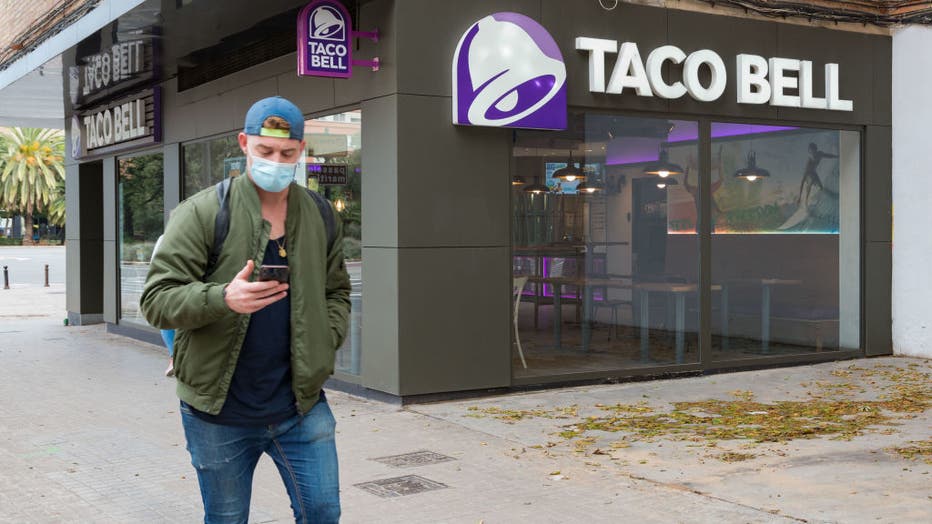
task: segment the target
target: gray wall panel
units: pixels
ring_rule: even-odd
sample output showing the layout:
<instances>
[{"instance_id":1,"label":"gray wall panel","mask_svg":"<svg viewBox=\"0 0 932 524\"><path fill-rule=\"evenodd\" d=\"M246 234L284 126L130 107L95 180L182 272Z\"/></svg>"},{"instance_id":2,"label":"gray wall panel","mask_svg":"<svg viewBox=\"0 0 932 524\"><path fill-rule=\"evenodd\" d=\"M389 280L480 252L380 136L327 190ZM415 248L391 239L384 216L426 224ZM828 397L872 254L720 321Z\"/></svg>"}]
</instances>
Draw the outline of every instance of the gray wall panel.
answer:
<instances>
[{"instance_id":1,"label":"gray wall panel","mask_svg":"<svg viewBox=\"0 0 932 524\"><path fill-rule=\"evenodd\" d=\"M892 132L890 127L880 126L867 126L866 131L866 160L864 172L865 182L864 212L865 216L865 237L868 242L892 242Z\"/></svg>"},{"instance_id":2,"label":"gray wall panel","mask_svg":"<svg viewBox=\"0 0 932 524\"><path fill-rule=\"evenodd\" d=\"M403 247L447 246L510 246L508 228L511 214L509 162L512 131L488 128L453 126L450 121L450 98L401 95L399 100L398 155L399 162L398 209L399 245Z\"/></svg>"},{"instance_id":3,"label":"gray wall panel","mask_svg":"<svg viewBox=\"0 0 932 524\"><path fill-rule=\"evenodd\" d=\"M184 100L177 92L177 79L172 79L162 84L162 107L163 143L180 142L192 140L198 137L196 127L196 119L185 116L185 111L189 110Z\"/></svg>"},{"instance_id":4,"label":"gray wall panel","mask_svg":"<svg viewBox=\"0 0 932 524\"><path fill-rule=\"evenodd\" d=\"M101 197L103 228L103 240L108 241L116 241L119 239L118 224L118 198L117 161L112 157L107 157L101 161L102 167L102 180Z\"/></svg>"},{"instance_id":5,"label":"gray wall panel","mask_svg":"<svg viewBox=\"0 0 932 524\"><path fill-rule=\"evenodd\" d=\"M401 393L399 366L400 353L399 336L399 281L398 277L399 251L394 248L374 248L364 247L363 252L364 268L363 277L364 281L362 298L363 306L361 373L363 386L396 395Z\"/></svg>"},{"instance_id":6,"label":"gray wall panel","mask_svg":"<svg viewBox=\"0 0 932 524\"><path fill-rule=\"evenodd\" d=\"M362 242L365 247L397 247L398 243L398 96L390 96L362 102L362 138L363 142L362 155L362 214Z\"/></svg>"},{"instance_id":7,"label":"gray wall panel","mask_svg":"<svg viewBox=\"0 0 932 524\"><path fill-rule=\"evenodd\" d=\"M118 294L119 287L118 244L120 237L117 207L118 203L116 162L111 156L102 161L103 166L102 173L103 229L104 240L102 265L103 269L103 288L102 292L104 321L113 323L117 322L119 309Z\"/></svg>"},{"instance_id":8,"label":"gray wall panel","mask_svg":"<svg viewBox=\"0 0 932 524\"><path fill-rule=\"evenodd\" d=\"M172 210L177 206L181 199L181 181L183 166L182 152L180 144L176 143L168 144L163 147L163 169L164 173L163 192L163 224L167 224Z\"/></svg>"},{"instance_id":9,"label":"gray wall panel","mask_svg":"<svg viewBox=\"0 0 932 524\"><path fill-rule=\"evenodd\" d=\"M230 131L242 126L244 114L235 115L229 98L225 99L220 95L214 95L189 106L176 108L180 111L185 113L195 120L195 132L197 137L205 137Z\"/></svg>"},{"instance_id":10,"label":"gray wall panel","mask_svg":"<svg viewBox=\"0 0 932 524\"><path fill-rule=\"evenodd\" d=\"M865 339L864 343L865 351L868 356L887 355L892 354L892 314L891 310L892 298L891 282L892 264L892 245L888 242L868 242L864 251L865 260L865 275L864 294L865 312L864 316L865 324Z\"/></svg>"},{"instance_id":11,"label":"gray wall panel","mask_svg":"<svg viewBox=\"0 0 932 524\"><path fill-rule=\"evenodd\" d=\"M66 310L75 313L80 313L82 310L81 306L82 282L80 273L81 267L81 241L76 235L75 237L66 239L66 249L65 253L66 263Z\"/></svg>"},{"instance_id":12,"label":"gray wall panel","mask_svg":"<svg viewBox=\"0 0 932 524\"><path fill-rule=\"evenodd\" d=\"M103 291L103 321L111 323L117 323L119 316L119 282L118 284L119 275L117 268L117 243L114 241L105 241L103 244L103 262L104 268Z\"/></svg>"},{"instance_id":13,"label":"gray wall panel","mask_svg":"<svg viewBox=\"0 0 932 524\"><path fill-rule=\"evenodd\" d=\"M399 249L399 328L401 393L407 395L508 386L511 382L510 289L510 248Z\"/></svg>"},{"instance_id":14,"label":"gray wall panel","mask_svg":"<svg viewBox=\"0 0 932 524\"><path fill-rule=\"evenodd\" d=\"M877 38L872 40L872 51L871 62L874 66L872 70L873 76L873 82L872 86L874 95L873 114L872 122L876 125L892 125L892 95L893 85L892 60L892 38Z\"/></svg>"},{"instance_id":15,"label":"gray wall panel","mask_svg":"<svg viewBox=\"0 0 932 524\"><path fill-rule=\"evenodd\" d=\"M277 76L278 94L294 102L306 114L321 112L335 106L335 80L326 78L299 77L293 70Z\"/></svg>"}]
</instances>

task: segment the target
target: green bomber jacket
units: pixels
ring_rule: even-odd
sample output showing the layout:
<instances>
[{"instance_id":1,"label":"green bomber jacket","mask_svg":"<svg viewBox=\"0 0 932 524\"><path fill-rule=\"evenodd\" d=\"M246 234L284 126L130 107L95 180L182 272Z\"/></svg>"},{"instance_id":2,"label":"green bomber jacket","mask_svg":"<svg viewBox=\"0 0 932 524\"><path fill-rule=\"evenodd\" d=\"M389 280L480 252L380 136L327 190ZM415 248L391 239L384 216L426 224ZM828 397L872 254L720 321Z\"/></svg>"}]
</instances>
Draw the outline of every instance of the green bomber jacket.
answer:
<instances>
[{"instance_id":1,"label":"green bomber jacket","mask_svg":"<svg viewBox=\"0 0 932 524\"><path fill-rule=\"evenodd\" d=\"M174 364L178 397L196 409L209 414L218 414L225 402L251 315L234 313L226 304L221 291L252 258L256 268L250 280L256 280L269 238L271 224L263 219L257 190L246 175L232 180L229 196L230 223L228 235L212 273L205 276L208 258L213 245L214 221L219 208L216 188L212 186L183 201L172 213L159 248L152 260L140 302L142 313L150 324L162 329L175 329ZM291 331L291 365L294 391L299 413L307 413L317 401L321 387L333 371L336 350L345 339L350 308L350 284L342 251L342 226L335 212L335 237L329 253L326 227L317 204L299 185L291 184L285 228L290 271Z\"/></svg>"}]
</instances>

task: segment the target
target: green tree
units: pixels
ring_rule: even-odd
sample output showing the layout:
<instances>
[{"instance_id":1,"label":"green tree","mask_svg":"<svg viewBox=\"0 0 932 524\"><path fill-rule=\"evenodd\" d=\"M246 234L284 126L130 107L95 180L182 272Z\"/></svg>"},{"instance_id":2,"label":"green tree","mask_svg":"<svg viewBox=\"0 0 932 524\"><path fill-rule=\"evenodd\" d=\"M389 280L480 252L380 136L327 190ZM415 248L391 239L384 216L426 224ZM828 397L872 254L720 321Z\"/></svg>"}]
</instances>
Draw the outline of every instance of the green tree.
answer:
<instances>
[{"instance_id":1,"label":"green tree","mask_svg":"<svg viewBox=\"0 0 932 524\"><path fill-rule=\"evenodd\" d=\"M51 203L58 183L64 179L64 137L60 130L32 128L12 128L0 131L0 167L0 206L12 211L16 211L24 216L24 243L32 242L33 213L44 209Z\"/></svg>"}]
</instances>

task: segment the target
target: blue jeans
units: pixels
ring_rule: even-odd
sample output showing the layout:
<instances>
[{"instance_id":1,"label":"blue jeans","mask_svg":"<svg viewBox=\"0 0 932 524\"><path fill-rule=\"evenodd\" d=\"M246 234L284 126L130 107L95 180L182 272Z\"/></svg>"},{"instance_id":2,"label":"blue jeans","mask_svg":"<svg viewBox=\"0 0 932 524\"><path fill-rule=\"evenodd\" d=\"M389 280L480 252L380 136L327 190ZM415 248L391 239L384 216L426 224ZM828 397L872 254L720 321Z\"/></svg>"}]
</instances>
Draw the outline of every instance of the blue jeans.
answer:
<instances>
[{"instance_id":1,"label":"blue jeans","mask_svg":"<svg viewBox=\"0 0 932 524\"><path fill-rule=\"evenodd\" d=\"M335 419L323 394L321 400L305 415L299 415L276 425L253 427L243 427L213 424L198 418L185 404L181 406L182 422L192 463L196 470L205 511L205 523L247 523L249 512L253 474L259 459L266 452L277 466L290 498L296 523L337 523L340 516L338 465L335 443Z\"/></svg>"}]
</instances>

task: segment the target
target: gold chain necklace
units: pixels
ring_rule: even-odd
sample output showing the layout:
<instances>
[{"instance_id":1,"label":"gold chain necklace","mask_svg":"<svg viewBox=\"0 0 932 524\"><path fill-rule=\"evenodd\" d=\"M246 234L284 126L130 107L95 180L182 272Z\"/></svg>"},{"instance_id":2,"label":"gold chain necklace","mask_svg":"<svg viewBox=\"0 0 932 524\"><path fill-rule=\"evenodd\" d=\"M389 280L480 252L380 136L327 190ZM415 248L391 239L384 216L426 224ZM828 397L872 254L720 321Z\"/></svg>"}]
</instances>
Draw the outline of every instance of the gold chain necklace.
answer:
<instances>
[{"instance_id":1,"label":"gold chain necklace","mask_svg":"<svg viewBox=\"0 0 932 524\"><path fill-rule=\"evenodd\" d=\"M285 236L282 237L283 240L280 244L276 239L272 239L275 244L277 245L278 249L279 256L283 258L287 257L287 253L285 247L287 240Z\"/></svg>"}]
</instances>

